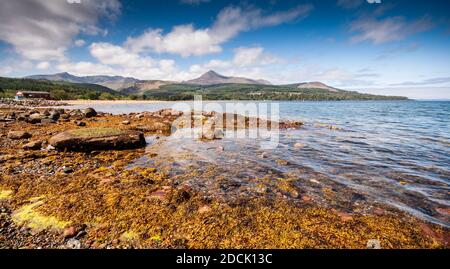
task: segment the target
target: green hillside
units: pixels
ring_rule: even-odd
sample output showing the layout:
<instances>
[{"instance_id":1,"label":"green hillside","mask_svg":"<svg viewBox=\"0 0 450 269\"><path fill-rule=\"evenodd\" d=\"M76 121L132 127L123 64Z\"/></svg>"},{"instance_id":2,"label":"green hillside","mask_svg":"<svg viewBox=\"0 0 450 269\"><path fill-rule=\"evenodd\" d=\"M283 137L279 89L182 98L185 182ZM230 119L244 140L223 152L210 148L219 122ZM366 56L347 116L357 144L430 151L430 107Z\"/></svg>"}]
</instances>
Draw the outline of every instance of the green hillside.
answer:
<instances>
[{"instance_id":1,"label":"green hillside","mask_svg":"<svg viewBox=\"0 0 450 269\"><path fill-rule=\"evenodd\" d=\"M356 92L339 90L335 92L323 89L299 89L294 86L254 85L252 84L223 84L208 86L177 84L173 84L163 86L159 88L145 92L146 99L159 100L192 100L194 95L202 95L204 100L307 100L318 101L361 100L406 100L406 97L381 96L377 95L364 94Z\"/></svg>"},{"instance_id":2,"label":"green hillside","mask_svg":"<svg viewBox=\"0 0 450 269\"><path fill-rule=\"evenodd\" d=\"M90 99L94 100L99 99L123 99L127 96L117 92L106 87L94 84L78 84L66 82L61 82L41 80L23 79L8 78L0 77L0 97L14 97L16 92L20 90L31 91L46 91L50 93L52 98L58 100L85 99Z\"/></svg>"}]
</instances>

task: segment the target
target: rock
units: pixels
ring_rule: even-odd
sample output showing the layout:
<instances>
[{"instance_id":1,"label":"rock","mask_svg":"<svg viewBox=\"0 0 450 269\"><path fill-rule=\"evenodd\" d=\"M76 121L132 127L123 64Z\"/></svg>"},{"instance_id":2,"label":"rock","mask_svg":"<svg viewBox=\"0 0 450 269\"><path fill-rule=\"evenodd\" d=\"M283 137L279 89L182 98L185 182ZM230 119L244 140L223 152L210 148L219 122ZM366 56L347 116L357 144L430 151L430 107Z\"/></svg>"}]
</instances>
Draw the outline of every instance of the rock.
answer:
<instances>
[{"instance_id":1,"label":"rock","mask_svg":"<svg viewBox=\"0 0 450 269\"><path fill-rule=\"evenodd\" d=\"M8 138L11 139L15 140L26 139L31 138L32 136L30 133L22 131L10 131L8 134Z\"/></svg>"},{"instance_id":2,"label":"rock","mask_svg":"<svg viewBox=\"0 0 450 269\"><path fill-rule=\"evenodd\" d=\"M56 121L49 118L45 118L41 120L41 123L44 124L52 123L56 123Z\"/></svg>"},{"instance_id":3,"label":"rock","mask_svg":"<svg viewBox=\"0 0 450 269\"><path fill-rule=\"evenodd\" d=\"M136 130L144 132L149 132L166 133L171 131L171 125L169 124L164 123L160 122L153 122L155 123L148 124L144 126L139 126L135 127Z\"/></svg>"},{"instance_id":4,"label":"rock","mask_svg":"<svg viewBox=\"0 0 450 269\"><path fill-rule=\"evenodd\" d=\"M121 123L124 125L130 125L131 122L128 120L126 120Z\"/></svg>"},{"instance_id":5,"label":"rock","mask_svg":"<svg viewBox=\"0 0 450 269\"><path fill-rule=\"evenodd\" d=\"M52 111L48 117L49 117L49 119L56 121L60 118L60 113L56 111Z\"/></svg>"},{"instance_id":6,"label":"rock","mask_svg":"<svg viewBox=\"0 0 450 269\"><path fill-rule=\"evenodd\" d=\"M82 127L86 126L86 123L82 121L75 121L76 126Z\"/></svg>"},{"instance_id":7,"label":"rock","mask_svg":"<svg viewBox=\"0 0 450 269\"><path fill-rule=\"evenodd\" d=\"M65 239L66 237L66 239L75 237L77 235L77 231L75 227L71 226L73 227L69 227L65 229L63 235Z\"/></svg>"},{"instance_id":8,"label":"rock","mask_svg":"<svg viewBox=\"0 0 450 269\"><path fill-rule=\"evenodd\" d=\"M74 172L72 168L70 167L63 166L63 171L65 174L69 174Z\"/></svg>"},{"instance_id":9,"label":"rock","mask_svg":"<svg viewBox=\"0 0 450 269\"><path fill-rule=\"evenodd\" d=\"M146 145L145 138L141 132L121 130L114 128L88 128L84 129L80 129L67 131L54 136L49 140L49 144L58 150L81 151L108 150L128 149L142 147Z\"/></svg>"},{"instance_id":10,"label":"rock","mask_svg":"<svg viewBox=\"0 0 450 269\"><path fill-rule=\"evenodd\" d=\"M38 113L33 113L35 114L31 114L28 118L28 122L33 124L40 123L42 119L42 116Z\"/></svg>"},{"instance_id":11,"label":"rock","mask_svg":"<svg viewBox=\"0 0 450 269\"><path fill-rule=\"evenodd\" d=\"M79 240L73 239L71 239L67 241L67 247L70 249L81 249L81 242Z\"/></svg>"},{"instance_id":12,"label":"rock","mask_svg":"<svg viewBox=\"0 0 450 269\"><path fill-rule=\"evenodd\" d=\"M161 110L159 113L161 116L165 117L172 116L172 109L163 109L165 110Z\"/></svg>"},{"instance_id":13,"label":"rock","mask_svg":"<svg viewBox=\"0 0 450 269\"><path fill-rule=\"evenodd\" d=\"M63 119L69 119L70 117L70 115L68 114L64 114L64 113L59 116Z\"/></svg>"},{"instance_id":14,"label":"rock","mask_svg":"<svg viewBox=\"0 0 450 269\"><path fill-rule=\"evenodd\" d=\"M32 141L24 145L23 148L25 150L40 150L42 146L43 142L44 141L40 141L39 140L35 141Z\"/></svg>"},{"instance_id":15,"label":"rock","mask_svg":"<svg viewBox=\"0 0 450 269\"><path fill-rule=\"evenodd\" d=\"M83 115L84 114L86 118L91 118L97 116L97 112L92 108L87 108L83 111Z\"/></svg>"},{"instance_id":16,"label":"rock","mask_svg":"<svg viewBox=\"0 0 450 269\"><path fill-rule=\"evenodd\" d=\"M181 111L172 110L171 116L179 117L183 115L183 112Z\"/></svg>"},{"instance_id":17,"label":"rock","mask_svg":"<svg viewBox=\"0 0 450 269\"><path fill-rule=\"evenodd\" d=\"M367 249L381 249L381 244L379 240L375 239L370 239L372 240L368 240L367 245L366 244Z\"/></svg>"},{"instance_id":18,"label":"rock","mask_svg":"<svg viewBox=\"0 0 450 269\"><path fill-rule=\"evenodd\" d=\"M207 130L202 132L201 139L204 140L219 140L224 138L224 134L222 130L218 129L218 130L211 129L207 129Z\"/></svg>"},{"instance_id":19,"label":"rock","mask_svg":"<svg viewBox=\"0 0 450 269\"><path fill-rule=\"evenodd\" d=\"M265 159L269 158L268 157L268 153L267 152L263 152L260 156L260 158Z\"/></svg>"}]
</instances>

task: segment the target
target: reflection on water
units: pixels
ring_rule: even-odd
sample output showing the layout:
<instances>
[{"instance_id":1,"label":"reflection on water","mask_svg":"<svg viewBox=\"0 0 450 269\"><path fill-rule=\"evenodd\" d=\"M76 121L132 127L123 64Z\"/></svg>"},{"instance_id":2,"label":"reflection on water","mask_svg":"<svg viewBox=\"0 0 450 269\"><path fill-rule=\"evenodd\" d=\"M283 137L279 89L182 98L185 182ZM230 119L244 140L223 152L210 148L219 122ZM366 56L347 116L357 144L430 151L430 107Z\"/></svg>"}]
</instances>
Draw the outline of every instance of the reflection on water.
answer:
<instances>
[{"instance_id":1,"label":"reflection on water","mask_svg":"<svg viewBox=\"0 0 450 269\"><path fill-rule=\"evenodd\" d=\"M413 214L421 218L449 227L450 187L450 102L286 102L280 104L281 118L302 120L307 123L302 129L281 131L280 146L272 150L262 150L258 141L251 139L228 139L205 143L194 139L182 139L178 137L169 137L155 141L148 148L150 154L136 161L135 165L157 166L171 174L181 183L198 188L208 195L227 200L238 200L261 195L271 195L299 201L312 200L317 203L351 212L369 213L378 204L390 205ZM120 108L104 109L97 107L100 111L124 113L131 109L156 110L150 107L131 108L118 112ZM331 130L323 125L330 124L339 128Z\"/></svg>"}]
</instances>

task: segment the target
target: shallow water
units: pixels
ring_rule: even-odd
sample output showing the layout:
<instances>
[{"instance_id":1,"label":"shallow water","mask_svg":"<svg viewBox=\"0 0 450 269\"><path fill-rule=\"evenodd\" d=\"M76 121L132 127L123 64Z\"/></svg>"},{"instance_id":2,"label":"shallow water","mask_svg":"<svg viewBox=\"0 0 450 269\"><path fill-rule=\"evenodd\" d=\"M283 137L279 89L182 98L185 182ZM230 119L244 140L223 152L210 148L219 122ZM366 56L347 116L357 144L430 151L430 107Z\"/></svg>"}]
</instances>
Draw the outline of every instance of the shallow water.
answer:
<instances>
[{"instance_id":1,"label":"shallow water","mask_svg":"<svg viewBox=\"0 0 450 269\"><path fill-rule=\"evenodd\" d=\"M312 197L315 202L349 212L368 212L380 203L408 212L421 218L450 228L449 210L450 201L450 102L423 102L403 101L399 102L280 102L280 118L306 121L306 125L299 130L286 130L281 132L279 146L271 150L262 150L259 141L254 139L226 139L207 143L175 136L153 141L147 151L158 154L141 158L133 165L157 166L171 174L180 181L202 190L205 194L227 200L233 200L263 195L273 195L295 200L301 199L278 190L286 179L301 197ZM121 105L106 105L94 106L97 110L118 114L171 107L173 103L154 103L139 106ZM337 125L338 129L330 129L326 124Z\"/></svg>"}]
</instances>

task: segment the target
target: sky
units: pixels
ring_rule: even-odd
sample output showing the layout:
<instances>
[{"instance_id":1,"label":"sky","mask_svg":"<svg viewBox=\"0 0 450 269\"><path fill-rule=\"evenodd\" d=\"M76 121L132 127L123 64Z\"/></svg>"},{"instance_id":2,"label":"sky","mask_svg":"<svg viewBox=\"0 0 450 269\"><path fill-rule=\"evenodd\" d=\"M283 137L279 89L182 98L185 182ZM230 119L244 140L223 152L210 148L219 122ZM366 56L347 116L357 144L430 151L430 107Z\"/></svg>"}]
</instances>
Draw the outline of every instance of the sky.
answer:
<instances>
[{"instance_id":1,"label":"sky","mask_svg":"<svg viewBox=\"0 0 450 269\"><path fill-rule=\"evenodd\" d=\"M417 99L450 99L450 1L446 0L266 0L151 0L0 0L0 76L19 77L36 74L47 74L66 72L76 75L118 75L150 80L184 81L195 78L210 70L229 76L238 76L269 80L276 85L312 81L320 81L339 88L377 94L399 95Z\"/></svg>"}]
</instances>

